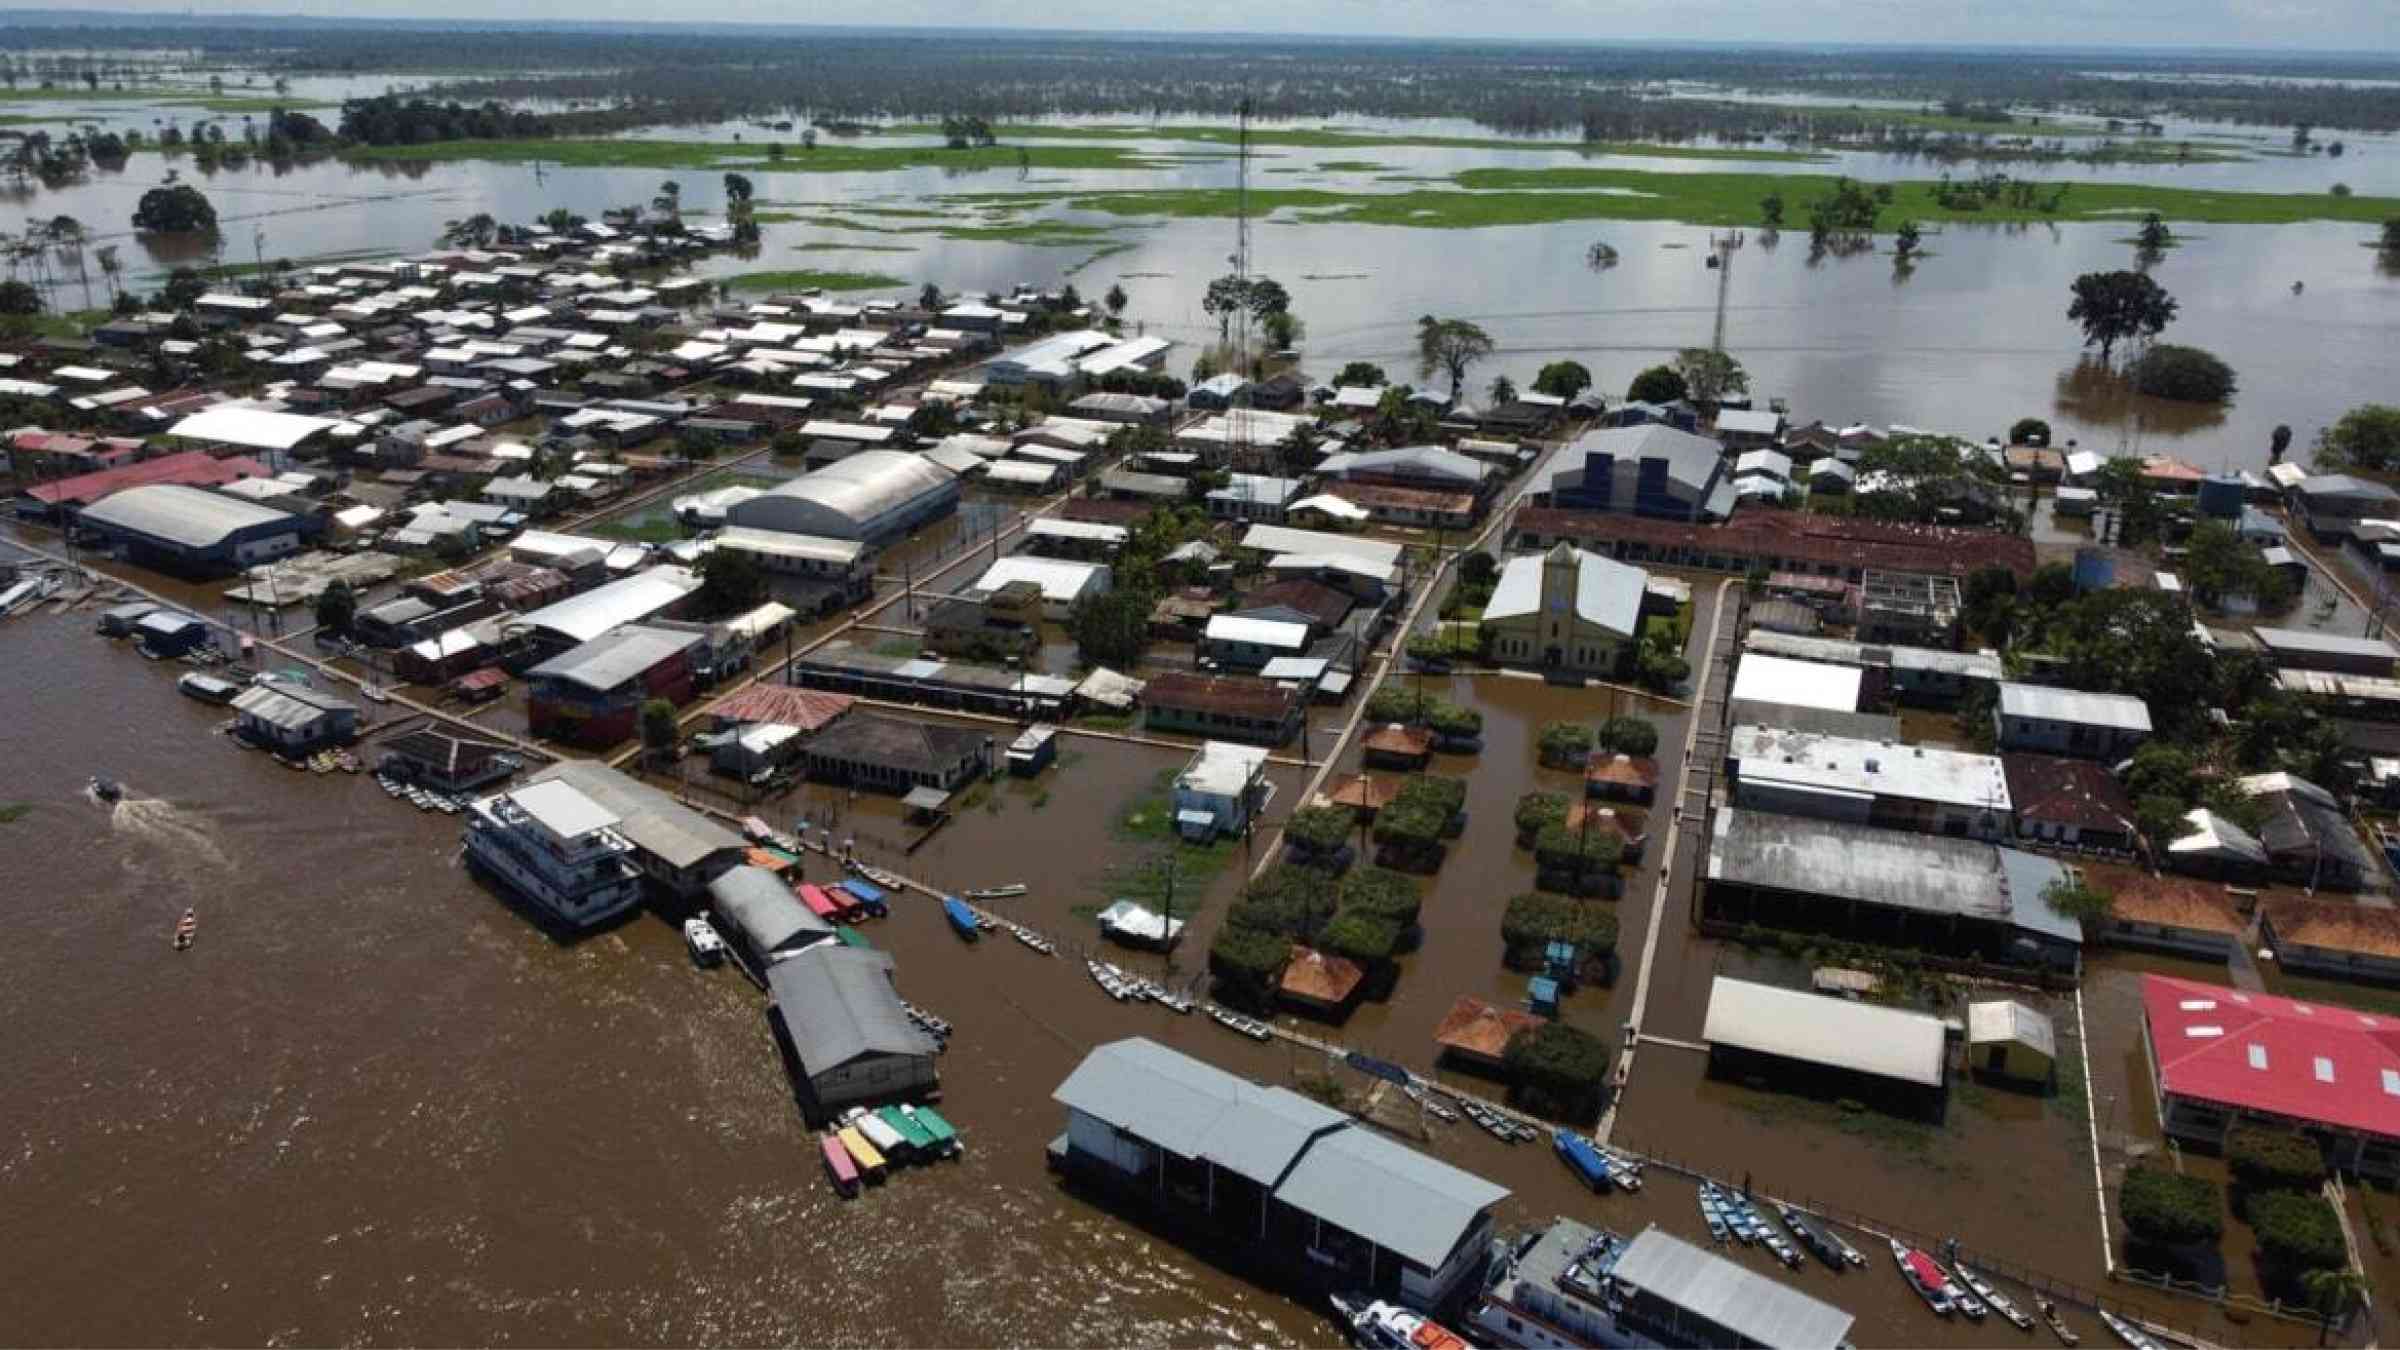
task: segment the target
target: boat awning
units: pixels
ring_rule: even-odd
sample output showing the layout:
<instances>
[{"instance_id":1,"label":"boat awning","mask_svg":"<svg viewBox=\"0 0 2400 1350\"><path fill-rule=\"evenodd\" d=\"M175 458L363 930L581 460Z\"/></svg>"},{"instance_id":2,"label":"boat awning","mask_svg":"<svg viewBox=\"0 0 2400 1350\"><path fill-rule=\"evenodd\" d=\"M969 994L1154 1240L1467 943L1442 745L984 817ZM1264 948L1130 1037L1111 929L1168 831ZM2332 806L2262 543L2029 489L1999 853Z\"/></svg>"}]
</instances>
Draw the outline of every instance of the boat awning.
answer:
<instances>
[{"instance_id":1,"label":"boat awning","mask_svg":"<svg viewBox=\"0 0 2400 1350\"><path fill-rule=\"evenodd\" d=\"M920 786L911 790L903 799L904 805L915 810L931 812L941 810L947 803L950 794L942 789L929 786Z\"/></svg>"},{"instance_id":2,"label":"boat awning","mask_svg":"<svg viewBox=\"0 0 2400 1350\"><path fill-rule=\"evenodd\" d=\"M885 900L885 892L871 884L856 878L847 878L836 884L837 888L848 892L864 904L879 904Z\"/></svg>"}]
</instances>

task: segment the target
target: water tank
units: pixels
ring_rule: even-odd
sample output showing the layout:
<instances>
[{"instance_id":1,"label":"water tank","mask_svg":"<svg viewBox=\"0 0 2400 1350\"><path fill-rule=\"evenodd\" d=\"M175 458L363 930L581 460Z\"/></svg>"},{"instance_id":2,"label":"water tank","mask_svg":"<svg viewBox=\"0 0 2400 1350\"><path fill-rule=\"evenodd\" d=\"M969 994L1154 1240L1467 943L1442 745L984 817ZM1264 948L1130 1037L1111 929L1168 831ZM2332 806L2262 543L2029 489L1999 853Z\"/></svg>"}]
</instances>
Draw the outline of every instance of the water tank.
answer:
<instances>
[{"instance_id":1,"label":"water tank","mask_svg":"<svg viewBox=\"0 0 2400 1350\"><path fill-rule=\"evenodd\" d=\"M2231 474L2212 474L2203 480L2199 490L2198 503L2200 511L2208 517L2227 520L2237 519L2241 513L2245 496L2245 484L2239 476Z\"/></svg>"},{"instance_id":2,"label":"water tank","mask_svg":"<svg viewBox=\"0 0 2400 1350\"><path fill-rule=\"evenodd\" d=\"M2074 582L2078 593L2106 589L2114 583L2115 559L2108 550L2088 547L2077 550L2073 571Z\"/></svg>"}]
</instances>

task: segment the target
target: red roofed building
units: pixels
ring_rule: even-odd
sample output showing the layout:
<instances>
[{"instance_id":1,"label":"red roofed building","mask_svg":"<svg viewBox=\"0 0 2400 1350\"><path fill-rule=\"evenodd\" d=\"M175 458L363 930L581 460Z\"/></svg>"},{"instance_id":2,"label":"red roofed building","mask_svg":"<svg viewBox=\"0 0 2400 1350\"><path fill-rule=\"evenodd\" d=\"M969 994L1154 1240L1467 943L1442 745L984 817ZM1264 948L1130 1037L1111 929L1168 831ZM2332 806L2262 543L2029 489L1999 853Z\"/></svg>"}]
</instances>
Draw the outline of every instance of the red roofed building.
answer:
<instances>
[{"instance_id":1,"label":"red roofed building","mask_svg":"<svg viewBox=\"0 0 2400 1350\"><path fill-rule=\"evenodd\" d=\"M78 510L116 492L132 487L162 484L210 488L244 478L269 476L270 472L263 464L247 457L215 458L204 451L192 450L64 479L30 488L26 495L37 501L49 512Z\"/></svg>"},{"instance_id":2,"label":"red roofed building","mask_svg":"<svg viewBox=\"0 0 2400 1350\"><path fill-rule=\"evenodd\" d=\"M2143 981L2143 1031L2163 1130L2175 1138L2221 1148L2234 1123L2245 1119L2305 1130L2325 1143L2334 1166L2387 1180L2400 1179L2400 1018L2149 974Z\"/></svg>"},{"instance_id":3,"label":"red roofed building","mask_svg":"<svg viewBox=\"0 0 2400 1350\"><path fill-rule=\"evenodd\" d=\"M1767 569L1860 582L1868 568L1961 577L1985 566L2002 565L2024 579L2035 570L2035 550L2029 538L1992 531L1880 521L1800 511L1746 507L1724 524L1699 525L1620 512L1527 506L1518 512L1513 523L1519 547L1540 548L1563 542L1622 561L1740 572L1762 563Z\"/></svg>"}]
</instances>

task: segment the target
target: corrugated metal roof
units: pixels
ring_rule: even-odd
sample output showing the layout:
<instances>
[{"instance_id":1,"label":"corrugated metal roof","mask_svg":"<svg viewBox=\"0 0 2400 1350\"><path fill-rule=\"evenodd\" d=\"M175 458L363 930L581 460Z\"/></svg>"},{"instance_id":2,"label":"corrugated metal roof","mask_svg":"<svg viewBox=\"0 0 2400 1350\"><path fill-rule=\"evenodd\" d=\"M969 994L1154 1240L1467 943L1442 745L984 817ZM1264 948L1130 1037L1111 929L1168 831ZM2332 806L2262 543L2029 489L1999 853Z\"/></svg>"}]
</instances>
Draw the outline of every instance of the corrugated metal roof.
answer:
<instances>
[{"instance_id":1,"label":"corrugated metal roof","mask_svg":"<svg viewBox=\"0 0 2400 1350\"><path fill-rule=\"evenodd\" d=\"M505 795L534 820L562 839L571 839L618 823L618 816L567 782L533 783Z\"/></svg>"},{"instance_id":2,"label":"corrugated metal roof","mask_svg":"<svg viewBox=\"0 0 2400 1350\"><path fill-rule=\"evenodd\" d=\"M2065 874L2059 864L2041 856L1973 841L1734 808L1718 812L1713 823L1707 863L1707 880L1779 892L1854 900L1861 903L2003 923L2071 943L2081 943L2080 927L2050 907L2040 893Z\"/></svg>"},{"instance_id":3,"label":"corrugated metal roof","mask_svg":"<svg viewBox=\"0 0 2400 1350\"><path fill-rule=\"evenodd\" d=\"M1944 1027L1940 1019L1927 1015L1719 976L1713 979L1702 1039L1712 1046L1727 1046L1934 1087L1943 1084Z\"/></svg>"},{"instance_id":4,"label":"corrugated metal roof","mask_svg":"<svg viewBox=\"0 0 2400 1350\"><path fill-rule=\"evenodd\" d=\"M834 936L834 926L814 913L774 873L751 865L733 868L708 884L712 904L717 913L741 930L752 951L764 955L799 947Z\"/></svg>"},{"instance_id":5,"label":"corrugated metal roof","mask_svg":"<svg viewBox=\"0 0 2400 1350\"><path fill-rule=\"evenodd\" d=\"M563 680L597 692L606 692L644 674L664 661L705 641L703 634L628 623L531 668L527 675L535 678Z\"/></svg>"},{"instance_id":6,"label":"corrugated metal roof","mask_svg":"<svg viewBox=\"0 0 2400 1350\"><path fill-rule=\"evenodd\" d=\"M929 1038L910 1022L889 977L894 962L887 953L820 942L768 967L767 975L773 1003L803 1070L813 1076L869 1054L931 1057L934 1048Z\"/></svg>"},{"instance_id":7,"label":"corrugated metal roof","mask_svg":"<svg viewBox=\"0 0 2400 1350\"><path fill-rule=\"evenodd\" d=\"M529 627L546 630L579 643L588 642L617 627L655 615L699 589L702 583L695 573L679 567L660 566L628 576L524 615L523 622ZM525 547L528 541L521 536L514 547Z\"/></svg>"},{"instance_id":8,"label":"corrugated metal roof","mask_svg":"<svg viewBox=\"0 0 2400 1350\"><path fill-rule=\"evenodd\" d=\"M1478 1215L1507 1196L1506 1189L1355 1126L1347 1117L1282 1088L1257 1085L1146 1039L1136 1037L1092 1050L1054 1094L1054 1100L1185 1158L1201 1158L1270 1188L1275 1197L1424 1266L1438 1270L1454 1246L1472 1231Z\"/></svg>"},{"instance_id":9,"label":"corrugated metal roof","mask_svg":"<svg viewBox=\"0 0 2400 1350\"><path fill-rule=\"evenodd\" d=\"M1999 710L2003 716L2039 719L2146 732L2153 729L2146 703L2130 696L2003 682L1999 692Z\"/></svg>"},{"instance_id":10,"label":"corrugated metal roof","mask_svg":"<svg viewBox=\"0 0 2400 1350\"><path fill-rule=\"evenodd\" d=\"M326 716L345 711L356 715L356 705L295 685L253 685L235 698L231 705L237 712L254 719L287 730L304 732Z\"/></svg>"},{"instance_id":11,"label":"corrugated metal roof","mask_svg":"<svg viewBox=\"0 0 2400 1350\"><path fill-rule=\"evenodd\" d=\"M1211 616L1204 631L1205 638L1210 641L1247 643L1260 646L1302 650L1308 646L1308 624L1219 614Z\"/></svg>"},{"instance_id":12,"label":"corrugated metal roof","mask_svg":"<svg viewBox=\"0 0 2400 1350\"><path fill-rule=\"evenodd\" d=\"M746 846L740 837L666 794L599 763L568 759L540 772L533 782L565 781L619 816L618 831L638 848L673 869L693 867L720 850L743 850Z\"/></svg>"},{"instance_id":13,"label":"corrugated metal roof","mask_svg":"<svg viewBox=\"0 0 2400 1350\"><path fill-rule=\"evenodd\" d=\"M304 440L335 425L334 420L227 404L215 406L180 420L167 432L170 436L259 449L290 450Z\"/></svg>"},{"instance_id":14,"label":"corrugated metal roof","mask_svg":"<svg viewBox=\"0 0 2400 1350\"><path fill-rule=\"evenodd\" d=\"M1738 662L1731 697L1736 700L1757 700L1839 712L1854 712L1858 707L1863 676L1861 669L1790 659L1757 652L1745 652Z\"/></svg>"},{"instance_id":15,"label":"corrugated metal roof","mask_svg":"<svg viewBox=\"0 0 2400 1350\"><path fill-rule=\"evenodd\" d=\"M2010 1042L2022 1044L2047 1057L2056 1057L2055 1029L2049 1017L2012 1000L1993 1000L1969 1004L1968 1039L1970 1045Z\"/></svg>"},{"instance_id":16,"label":"corrugated metal roof","mask_svg":"<svg viewBox=\"0 0 2400 1350\"><path fill-rule=\"evenodd\" d=\"M1486 621L1535 615L1542 609L1543 584L1548 564L1562 550L1577 565L1572 602L1578 618L1613 634L1630 638L1636 631L1647 575L1642 569L1560 543L1546 555L1518 555L1507 562L1483 617Z\"/></svg>"},{"instance_id":17,"label":"corrugated metal roof","mask_svg":"<svg viewBox=\"0 0 2400 1350\"><path fill-rule=\"evenodd\" d=\"M1635 1237L1615 1262L1613 1276L1689 1310L1739 1335L1746 1342L1781 1350L1831 1350L1846 1343L1854 1316L1651 1226Z\"/></svg>"},{"instance_id":18,"label":"corrugated metal roof","mask_svg":"<svg viewBox=\"0 0 2400 1350\"><path fill-rule=\"evenodd\" d=\"M173 484L151 484L120 490L84 509L83 521L196 549L214 548L239 530L283 524L297 530L300 520L288 512L195 487Z\"/></svg>"}]
</instances>

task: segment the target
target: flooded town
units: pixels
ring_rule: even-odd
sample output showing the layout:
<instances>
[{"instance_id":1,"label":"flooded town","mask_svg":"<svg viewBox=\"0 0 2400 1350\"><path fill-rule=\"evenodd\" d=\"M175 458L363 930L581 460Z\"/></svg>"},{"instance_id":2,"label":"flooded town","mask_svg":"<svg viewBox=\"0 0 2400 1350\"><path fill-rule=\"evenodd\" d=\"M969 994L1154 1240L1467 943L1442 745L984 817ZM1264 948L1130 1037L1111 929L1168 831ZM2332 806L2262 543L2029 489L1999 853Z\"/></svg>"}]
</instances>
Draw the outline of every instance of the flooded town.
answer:
<instances>
[{"instance_id":1,"label":"flooded town","mask_svg":"<svg viewBox=\"0 0 2400 1350\"><path fill-rule=\"evenodd\" d=\"M2378 1346L2400 1248L2400 650L2387 630L2400 546L2400 409L2387 405L2400 279L2400 69L2378 52L2257 66L2122 46L1932 72L1887 53L1833 85L1785 53L1243 36L1196 43L1016 30L972 70L973 33L759 28L582 29L28 14L0 46L0 399L0 667L10 679L0 845L15 877L0 1185L17 1239L0 1324L20 1344L668 1344L1590 1346Z\"/></svg>"}]
</instances>

